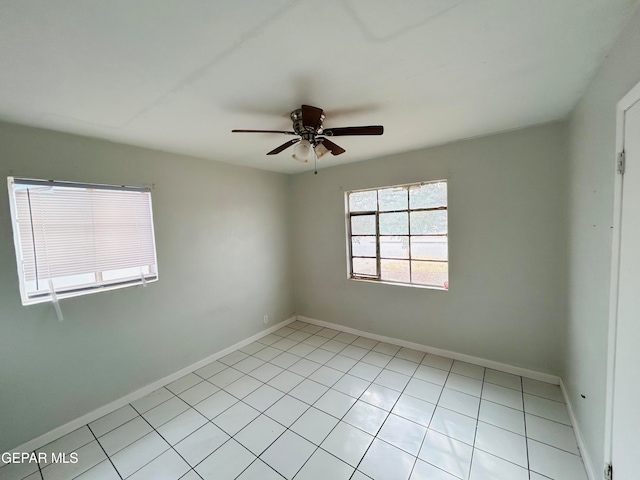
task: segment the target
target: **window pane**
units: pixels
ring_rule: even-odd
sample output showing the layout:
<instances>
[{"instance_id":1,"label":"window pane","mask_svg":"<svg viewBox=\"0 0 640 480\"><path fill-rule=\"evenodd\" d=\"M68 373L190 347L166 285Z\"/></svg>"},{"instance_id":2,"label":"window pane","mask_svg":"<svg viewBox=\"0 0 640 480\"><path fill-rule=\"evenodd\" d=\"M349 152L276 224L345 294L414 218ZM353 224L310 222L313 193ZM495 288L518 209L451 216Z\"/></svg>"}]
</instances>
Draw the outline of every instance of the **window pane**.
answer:
<instances>
[{"instance_id":1,"label":"window pane","mask_svg":"<svg viewBox=\"0 0 640 480\"><path fill-rule=\"evenodd\" d=\"M437 286L448 288L448 263L444 262L438 262L416 261L415 260L411 262L411 282L417 284Z\"/></svg>"},{"instance_id":2,"label":"window pane","mask_svg":"<svg viewBox=\"0 0 640 480\"><path fill-rule=\"evenodd\" d=\"M408 260L393 260L381 259L381 279L383 280L408 283L410 282L410 269Z\"/></svg>"},{"instance_id":3,"label":"window pane","mask_svg":"<svg viewBox=\"0 0 640 480\"><path fill-rule=\"evenodd\" d=\"M411 212L411 234L447 234L447 210L437 210L435 211L423 211Z\"/></svg>"},{"instance_id":4,"label":"window pane","mask_svg":"<svg viewBox=\"0 0 640 480\"><path fill-rule=\"evenodd\" d=\"M353 269L352 273L356 275L377 276L376 267L376 258L353 258Z\"/></svg>"},{"instance_id":5,"label":"window pane","mask_svg":"<svg viewBox=\"0 0 640 480\"><path fill-rule=\"evenodd\" d=\"M52 279L54 290L58 292L65 289L72 288L79 288L96 284L96 276L93 272L86 274L80 274L56 277ZM42 294L48 294L50 291L48 279L37 279L25 282L26 291L31 296Z\"/></svg>"},{"instance_id":6,"label":"window pane","mask_svg":"<svg viewBox=\"0 0 640 480\"><path fill-rule=\"evenodd\" d=\"M406 210L408 207L408 196L407 187L395 187L393 188L384 189L378 191L379 201L379 211L402 210Z\"/></svg>"},{"instance_id":7,"label":"window pane","mask_svg":"<svg viewBox=\"0 0 640 480\"><path fill-rule=\"evenodd\" d=\"M409 259L409 236L380 236L380 256L387 258L398 258Z\"/></svg>"},{"instance_id":8,"label":"window pane","mask_svg":"<svg viewBox=\"0 0 640 480\"><path fill-rule=\"evenodd\" d=\"M447 182L437 182L420 185L409 186L410 208L412 209L425 208L434 208L447 206Z\"/></svg>"},{"instance_id":9,"label":"window pane","mask_svg":"<svg viewBox=\"0 0 640 480\"><path fill-rule=\"evenodd\" d=\"M357 215L351 217L351 235L376 235L376 215Z\"/></svg>"},{"instance_id":10,"label":"window pane","mask_svg":"<svg viewBox=\"0 0 640 480\"><path fill-rule=\"evenodd\" d=\"M415 260L448 260L448 237L432 236L411 236L411 258Z\"/></svg>"},{"instance_id":11,"label":"window pane","mask_svg":"<svg viewBox=\"0 0 640 480\"><path fill-rule=\"evenodd\" d=\"M103 281L109 282L108 281L124 279L129 278L140 278L141 274L148 275L152 273L150 266L142 266L144 267L136 268L122 269L107 271L102 272Z\"/></svg>"},{"instance_id":12,"label":"window pane","mask_svg":"<svg viewBox=\"0 0 640 480\"><path fill-rule=\"evenodd\" d=\"M380 231L380 235L404 235L408 234L408 216L407 212L400 212L398 213L385 213L379 215Z\"/></svg>"},{"instance_id":13,"label":"window pane","mask_svg":"<svg viewBox=\"0 0 640 480\"><path fill-rule=\"evenodd\" d=\"M354 192L349 194L349 208L350 212L371 211L375 211L377 208L377 190L372 191Z\"/></svg>"},{"instance_id":14,"label":"window pane","mask_svg":"<svg viewBox=\"0 0 640 480\"><path fill-rule=\"evenodd\" d=\"M369 236L352 236L352 256L376 257L376 241L375 237Z\"/></svg>"}]
</instances>

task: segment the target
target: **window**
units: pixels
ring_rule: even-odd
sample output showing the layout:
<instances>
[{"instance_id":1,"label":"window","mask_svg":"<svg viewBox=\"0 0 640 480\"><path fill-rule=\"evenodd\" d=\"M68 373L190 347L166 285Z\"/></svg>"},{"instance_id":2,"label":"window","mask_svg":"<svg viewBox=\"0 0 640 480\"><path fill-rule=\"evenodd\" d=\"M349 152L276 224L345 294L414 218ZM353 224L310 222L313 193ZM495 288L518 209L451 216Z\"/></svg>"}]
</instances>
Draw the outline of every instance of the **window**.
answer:
<instances>
[{"instance_id":1,"label":"window","mask_svg":"<svg viewBox=\"0 0 640 480\"><path fill-rule=\"evenodd\" d=\"M150 191L144 188L80 184L8 177L8 184L22 304L26 305L154 281L158 279Z\"/></svg>"},{"instance_id":2,"label":"window","mask_svg":"<svg viewBox=\"0 0 640 480\"><path fill-rule=\"evenodd\" d=\"M346 197L349 262L349 276L353 279L379 281L391 283L425 286L444 289L448 289L448 240L447 217L447 181L439 181L347 192Z\"/></svg>"}]
</instances>

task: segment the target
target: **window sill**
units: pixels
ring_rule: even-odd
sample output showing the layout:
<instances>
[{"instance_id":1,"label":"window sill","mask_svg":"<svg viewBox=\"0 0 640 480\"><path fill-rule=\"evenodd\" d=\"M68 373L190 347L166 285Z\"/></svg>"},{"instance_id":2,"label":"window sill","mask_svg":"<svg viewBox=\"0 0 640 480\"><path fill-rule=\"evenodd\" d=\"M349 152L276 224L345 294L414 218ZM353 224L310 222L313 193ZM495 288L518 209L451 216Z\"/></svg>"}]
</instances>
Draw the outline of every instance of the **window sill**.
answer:
<instances>
[{"instance_id":1,"label":"window sill","mask_svg":"<svg viewBox=\"0 0 640 480\"><path fill-rule=\"evenodd\" d=\"M362 282L376 284L392 285L396 286L409 287L423 289L443 291L448 291L449 289L444 287L433 285L425 285L396 282L387 281L362 278L354 277L346 277L350 280L358 282Z\"/></svg>"},{"instance_id":2,"label":"window sill","mask_svg":"<svg viewBox=\"0 0 640 480\"><path fill-rule=\"evenodd\" d=\"M141 280L118 282L120 283L98 285L88 288L84 288L70 292L61 292L56 295L59 300L92 294L96 293L121 289L129 287L140 286L145 286L150 283L158 282L158 277L148 279L144 282ZM52 298L48 293L44 296L25 298L23 296L22 305L26 306L52 302Z\"/></svg>"}]
</instances>

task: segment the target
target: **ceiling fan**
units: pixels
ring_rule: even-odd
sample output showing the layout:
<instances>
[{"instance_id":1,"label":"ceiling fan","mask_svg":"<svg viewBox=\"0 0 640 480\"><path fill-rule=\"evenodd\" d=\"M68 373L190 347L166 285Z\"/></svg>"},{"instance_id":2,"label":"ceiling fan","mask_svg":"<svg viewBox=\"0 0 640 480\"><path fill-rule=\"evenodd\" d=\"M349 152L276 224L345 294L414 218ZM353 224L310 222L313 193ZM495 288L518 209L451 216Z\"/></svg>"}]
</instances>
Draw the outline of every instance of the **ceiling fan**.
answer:
<instances>
[{"instance_id":1,"label":"ceiling fan","mask_svg":"<svg viewBox=\"0 0 640 480\"><path fill-rule=\"evenodd\" d=\"M346 136L377 135L383 135L383 126L379 125L371 126L357 126L324 129L323 124L325 116L322 108L306 105L302 105L300 109L293 110L290 115L293 125L293 131L271 130L232 130L233 133L275 133L298 136L267 153L267 155L275 155L296 144L292 158L303 163L307 163L313 154L315 161L330 151L333 156L345 153L344 149L325 137Z\"/></svg>"}]
</instances>

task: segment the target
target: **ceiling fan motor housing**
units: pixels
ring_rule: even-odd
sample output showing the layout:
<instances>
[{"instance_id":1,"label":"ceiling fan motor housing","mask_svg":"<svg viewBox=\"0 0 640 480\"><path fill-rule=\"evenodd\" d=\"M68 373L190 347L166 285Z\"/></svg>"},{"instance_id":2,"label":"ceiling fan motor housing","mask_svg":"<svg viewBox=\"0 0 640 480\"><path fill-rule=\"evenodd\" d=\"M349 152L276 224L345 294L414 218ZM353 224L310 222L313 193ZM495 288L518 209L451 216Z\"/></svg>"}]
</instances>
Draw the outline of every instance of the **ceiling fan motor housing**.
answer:
<instances>
[{"instance_id":1,"label":"ceiling fan motor housing","mask_svg":"<svg viewBox=\"0 0 640 480\"><path fill-rule=\"evenodd\" d=\"M305 126L303 118L302 109L297 109L291 112L290 117L293 123L293 127L294 131L304 139L314 143L315 136L322 133L323 127L323 121L325 117L324 113L321 114L319 119L318 126L315 128L309 125Z\"/></svg>"}]
</instances>

